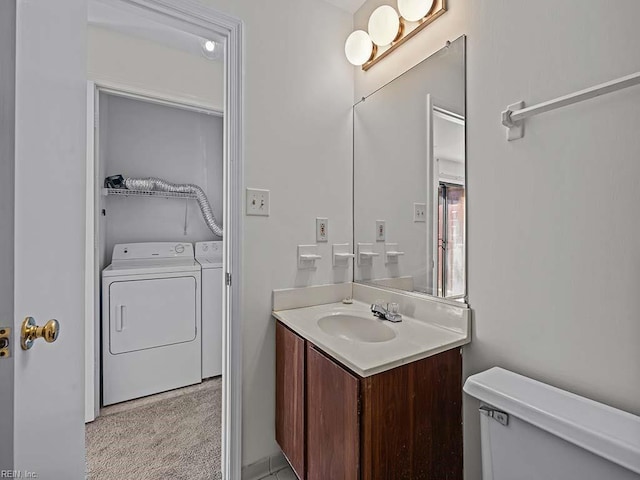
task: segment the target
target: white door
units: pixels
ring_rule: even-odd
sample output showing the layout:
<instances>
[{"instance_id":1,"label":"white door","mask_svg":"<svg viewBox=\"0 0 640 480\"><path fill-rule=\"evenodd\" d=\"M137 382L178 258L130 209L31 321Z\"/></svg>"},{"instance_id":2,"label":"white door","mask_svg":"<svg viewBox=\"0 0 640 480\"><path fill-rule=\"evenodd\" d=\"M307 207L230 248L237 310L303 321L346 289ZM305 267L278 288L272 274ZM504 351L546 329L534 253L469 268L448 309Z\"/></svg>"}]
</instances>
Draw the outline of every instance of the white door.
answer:
<instances>
[{"instance_id":1,"label":"white door","mask_svg":"<svg viewBox=\"0 0 640 480\"><path fill-rule=\"evenodd\" d=\"M83 324L84 212L86 81L86 0L9 0L2 2L1 19L0 70L3 76L15 66L15 125L7 102L0 102L1 131L15 127L15 164L7 153L7 141L0 150L3 171L14 169L13 183L6 177L0 186L5 193L13 186L13 209L0 212L0 252L12 251L14 270L3 268L0 274L0 301L13 301L13 306L0 308L0 326L12 326L11 358L0 358L0 459L0 469L20 470L23 478L70 480L84 478L84 328ZM40 326L53 317L61 324L59 338L52 344L38 338L30 350L20 349L20 327L25 316L32 316ZM1 82L2 100L14 96L11 83ZM10 36L15 38L15 64L7 54ZM15 26L15 36L9 34L8 26ZM5 421L13 417L13 427Z\"/></svg>"}]
</instances>

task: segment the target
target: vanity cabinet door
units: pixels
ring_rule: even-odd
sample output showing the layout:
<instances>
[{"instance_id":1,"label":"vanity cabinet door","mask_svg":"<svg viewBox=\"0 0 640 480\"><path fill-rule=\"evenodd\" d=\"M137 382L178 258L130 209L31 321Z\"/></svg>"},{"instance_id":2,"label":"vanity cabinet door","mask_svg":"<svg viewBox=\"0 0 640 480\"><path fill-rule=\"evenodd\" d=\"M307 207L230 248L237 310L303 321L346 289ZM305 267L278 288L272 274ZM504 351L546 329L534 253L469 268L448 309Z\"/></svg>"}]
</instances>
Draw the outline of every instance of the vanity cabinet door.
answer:
<instances>
[{"instance_id":1,"label":"vanity cabinet door","mask_svg":"<svg viewBox=\"0 0 640 480\"><path fill-rule=\"evenodd\" d=\"M305 411L305 341L279 322L277 322L276 327L276 440L300 480L305 480L305 432L304 425Z\"/></svg>"},{"instance_id":2,"label":"vanity cabinet door","mask_svg":"<svg viewBox=\"0 0 640 480\"><path fill-rule=\"evenodd\" d=\"M307 346L307 480L359 480L359 458L360 450L359 427L359 380L313 347L311 343Z\"/></svg>"},{"instance_id":3,"label":"vanity cabinet door","mask_svg":"<svg viewBox=\"0 0 640 480\"><path fill-rule=\"evenodd\" d=\"M444 480L462 480L462 358L458 349L451 350L363 379L362 386L363 480L393 479L398 480L425 479Z\"/></svg>"}]
</instances>

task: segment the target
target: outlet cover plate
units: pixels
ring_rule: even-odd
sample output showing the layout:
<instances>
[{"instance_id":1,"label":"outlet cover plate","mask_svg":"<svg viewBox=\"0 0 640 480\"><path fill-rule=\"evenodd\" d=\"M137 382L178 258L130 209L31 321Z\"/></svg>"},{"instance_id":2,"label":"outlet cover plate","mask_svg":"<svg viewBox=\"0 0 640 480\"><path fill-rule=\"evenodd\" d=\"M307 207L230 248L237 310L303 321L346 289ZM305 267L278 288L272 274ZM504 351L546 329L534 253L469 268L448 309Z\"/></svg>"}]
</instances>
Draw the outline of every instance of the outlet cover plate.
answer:
<instances>
[{"instance_id":1,"label":"outlet cover plate","mask_svg":"<svg viewBox=\"0 0 640 480\"><path fill-rule=\"evenodd\" d=\"M270 212L270 191L261 189L247 188L246 191L246 215L269 216Z\"/></svg>"},{"instance_id":2,"label":"outlet cover plate","mask_svg":"<svg viewBox=\"0 0 640 480\"><path fill-rule=\"evenodd\" d=\"M385 241L386 235L386 225L384 220L377 220L376 223L376 241L380 242Z\"/></svg>"},{"instance_id":3,"label":"outlet cover plate","mask_svg":"<svg viewBox=\"0 0 640 480\"><path fill-rule=\"evenodd\" d=\"M328 242L328 218L322 218L318 217L316 220L316 242Z\"/></svg>"},{"instance_id":4,"label":"outlet cover plate","mask_svg":"<svg viewBox=\"0 0 640 480\"><path fill-rule=\"evenodd\" d=\"M426 222L426 204L424 203L414 203L413 206L413 221L416 222L422 222L422 223Z\"/></svg>"}]
</instances>

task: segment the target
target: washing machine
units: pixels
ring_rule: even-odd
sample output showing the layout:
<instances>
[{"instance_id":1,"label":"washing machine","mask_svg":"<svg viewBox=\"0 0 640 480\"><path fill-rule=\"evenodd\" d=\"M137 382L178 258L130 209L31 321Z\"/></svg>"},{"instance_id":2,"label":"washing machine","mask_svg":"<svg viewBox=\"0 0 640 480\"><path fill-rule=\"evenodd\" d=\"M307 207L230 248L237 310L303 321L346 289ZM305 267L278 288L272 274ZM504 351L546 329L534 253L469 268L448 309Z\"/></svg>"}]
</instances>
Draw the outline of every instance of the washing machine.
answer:
<instances>
[{"instance_id":1,"label":"washing machine","mask_svg":"<svg viewBox=\"0 0 640 480\"><path fill-rule=\"evenodd\" d=\"M196 260L201 264L202 272L202 379L222 375L222 302L223 286L222 241L211 241L209 242L197 242L195 249Z\"/></svg>"},{"instance_id":2,"label":"washing machine","mask_svg":"<svg viewBox=\"0 0 640 480\"><path fill-rule=\"evenodd\" d=\"M155 243L116 244L113 251L112 264L102 271L102 383L103 405L108 405L201 382L202 378L201 309L201 266L195 261L193 245L189 243Z\"/></svg>"}]
</instances>

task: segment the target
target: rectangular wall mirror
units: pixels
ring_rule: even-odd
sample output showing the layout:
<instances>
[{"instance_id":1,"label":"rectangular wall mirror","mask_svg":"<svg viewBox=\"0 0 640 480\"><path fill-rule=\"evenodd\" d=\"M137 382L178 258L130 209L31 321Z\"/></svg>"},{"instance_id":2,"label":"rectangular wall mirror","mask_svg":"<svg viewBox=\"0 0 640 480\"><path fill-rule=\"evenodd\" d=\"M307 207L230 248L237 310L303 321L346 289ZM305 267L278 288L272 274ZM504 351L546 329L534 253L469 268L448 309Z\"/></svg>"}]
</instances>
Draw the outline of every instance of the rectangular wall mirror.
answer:
<instances>
[{"instance_id":1,"label":"rectangular wall mirror","mask_svg":"<svg viewBox=\"0 0 640 480\"><path fill-rule=\"evenodd\" d=\"M359 102L354 107L354 248L355 258L354 281L466 303L466 237L465 58L465 37L462 36Z\"/></svg>"}]
</instances>

